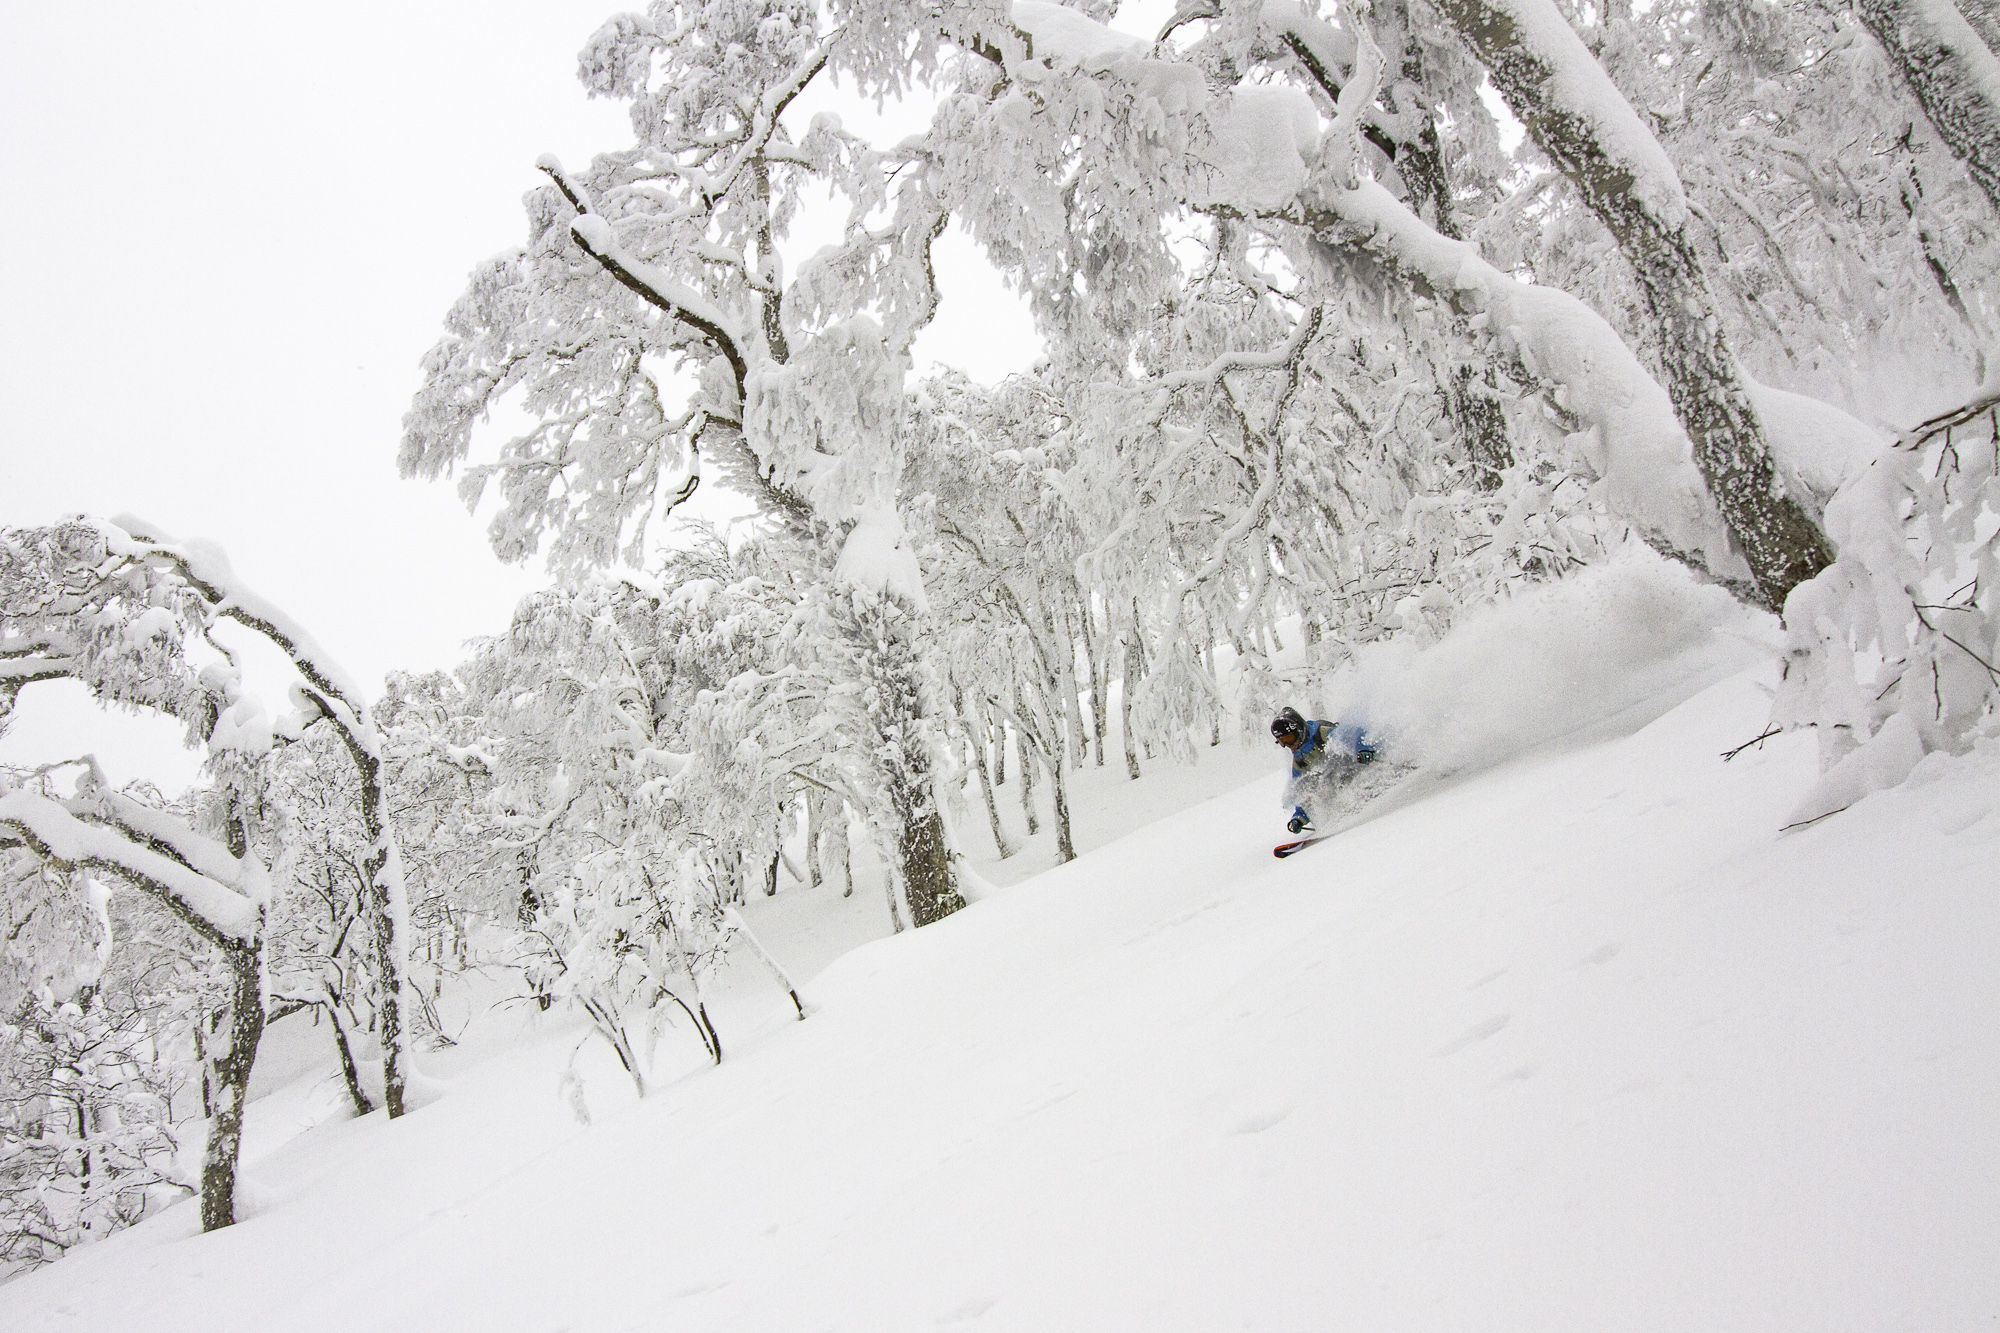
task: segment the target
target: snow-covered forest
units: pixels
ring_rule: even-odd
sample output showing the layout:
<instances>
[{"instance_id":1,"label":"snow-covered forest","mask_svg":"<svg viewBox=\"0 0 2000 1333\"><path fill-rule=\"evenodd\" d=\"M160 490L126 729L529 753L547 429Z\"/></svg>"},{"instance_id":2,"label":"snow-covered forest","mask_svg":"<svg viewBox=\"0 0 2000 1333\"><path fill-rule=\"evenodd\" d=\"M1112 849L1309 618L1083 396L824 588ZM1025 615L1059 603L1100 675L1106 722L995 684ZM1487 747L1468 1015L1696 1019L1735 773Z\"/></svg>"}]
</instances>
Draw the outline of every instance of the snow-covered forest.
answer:
<instances>
[{"instance_id":1,"label":"snow-covered forest","mask_svg":"<svg viewBox=\"0 0 2000 1333\"><path fill-rule=\"evenodd\" d=\"M542 579L451 668L358 679L288 594L237 573L227 532L172 533L139 516L56 512L0 528L0 734L48 691L80 688L121 724L165 718L202 766L184 790L57 745L0 771L0 1326L112 1327L114 1300L166 1299L166 1327L455 1326L436 1274L513 1264L477 1327L1965 1327L1995 1314L2000 1148L1993 1117L2000 820L2000 7L1974 0L1189 0L1171 11L1110 1L662 0L586 36L575 95L615 103L630 129L583 161L518 146L538 175L512 248L478 259L422 363L386 486L451 485L500 560ZM1274 869L1262 848L1284 834L1268 720L1281 705L1366 726L1381 755L1309 852ZM1031 313L1041 355L996 383L912 353L953 293L936 253L962 234ZM1788 1091L1849 1137L1750 1195L1758 1244L1803 1260L1737 1268L1709 1195L1755 1174L1786 1122L1727 1115L1783 1050ZM1462 1085L1435 1071L1622 957L1654 960L1586 1023ZM527 1233L488 1231L511 1171L560 1148L573 1174L521 1187L563 1230L548 1252L617 1278L575 1306ZM1567 1102L1488 1105L1551 1066L1592 1106L1638 1088L1646 1130L1580 1129L1580 1169L1554 1165ZM1064 1201L1025 1183L1099 1191L1077 1215L1143 1239L1065 1267L1058 1246L1008 1259ZM1582 1227L1538 1252L1533 1222L1641 1179L1658 1230ZM303 1249L367 1302L281 1316L281 1275ZM1544 1264L1548 1289L1418 1298L1415 1274L1498 1272ZM1348 1196L1305 1191L1331 1137L1375 1145L1409 1174L1333 1173ZM1461 1022L1424 979L1470 991L1514 969L1512 1009ZM1209 1118L1258 1145L1242 1165L1160 1148ZM755 1260L764 1200L820 1237ZM1381 1043L1415 1012L1446 1026L1410 1064ZM1009 1139L1019 1118L1150 1170ZM1677 1065L1658 1080L1625 1066L1612 1023ZM426 1264L385 1252L451 1209ZM950 1226L981 1261L924 1257ZM844 1190L890 1251L847 1234ZM645 1211L617 1197L626 1172L658 1185ZM1713 1148L1645 1157L1648 1132Z\"/></svg>"}]
</instances>

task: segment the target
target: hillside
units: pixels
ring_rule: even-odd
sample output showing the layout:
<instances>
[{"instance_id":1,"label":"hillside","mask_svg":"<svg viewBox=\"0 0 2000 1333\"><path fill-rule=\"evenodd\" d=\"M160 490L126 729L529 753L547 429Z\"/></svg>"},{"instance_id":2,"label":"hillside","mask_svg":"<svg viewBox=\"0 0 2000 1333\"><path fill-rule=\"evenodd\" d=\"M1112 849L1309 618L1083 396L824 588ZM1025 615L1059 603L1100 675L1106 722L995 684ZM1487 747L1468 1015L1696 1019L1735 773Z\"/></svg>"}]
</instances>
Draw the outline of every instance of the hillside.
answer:
<instances>
[{"instance_id":1,"label":"hillside","mask_svg":"<svg viewBox=\"0 0 2000 1333\"><path fill-rule=\"evenodd\" d=\"M0 1290L0 1326L10 1330L535 1329L1857 1329L1985 1327L2000 1308L2000 1153L1991 1118L2000 1097L2000 901L1992 868L2000 842L2000 755L1929 763L1912 782L1811 828L1776 831L1814 771L1809 741L1790 737L1720 760L1763 725L1766 683L1755 670L1730 677L1629 734L1563 743L1451 780L1288 863L1269 858L1276 779L1259 780L987 898L939 926L858 947L808 982L811 1019L797 1024L747 978L729 1000L730 1059L665 1082L642 1104L599 1064L588 1064L593 1124L580 1126L554 1092L581 1029L568 1019L490 1014L439 1065L451 1092L403 1122L327 1122L252 1161L258 1203L242 1225L199 1237L187 1205Z\"/></svg>"}]
</instances>

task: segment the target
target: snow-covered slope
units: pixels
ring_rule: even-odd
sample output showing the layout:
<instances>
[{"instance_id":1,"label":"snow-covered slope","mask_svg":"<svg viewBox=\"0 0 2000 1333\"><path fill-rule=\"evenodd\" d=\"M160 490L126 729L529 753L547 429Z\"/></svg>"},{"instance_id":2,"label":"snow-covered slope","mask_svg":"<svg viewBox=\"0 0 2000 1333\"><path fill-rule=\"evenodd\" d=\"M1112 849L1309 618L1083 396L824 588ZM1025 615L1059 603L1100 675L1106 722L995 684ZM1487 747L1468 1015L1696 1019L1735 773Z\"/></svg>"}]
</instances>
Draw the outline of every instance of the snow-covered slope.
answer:
<instances>
[{"instance_id":1,"label":"snow-covered slope","mask_svg":"<svg viewBox=\"0 0 2000 1333\"><path fill-rule=\"evenodd\" d=\"M457 1054L452 1094L403 1120L325 1123L251 1165L261 1200L237 1228L197 1237L189 1205L0 1289L0 1329L35 1330L553 1330L1935 1329L1988 1327L2000 1308L2000 872L2000 754L1927 761L1911 783L1803 831L1776 830L1813 775L1810 740L1783 737L1723 764L1718 754L1759 732L1769 708L1756 673L1729 678L1630 735L1543 751L1447 784L1288 862L1270 859L1276 779L1260 781L988 898L940 925L857 948L809 983L810 1021L784 1023L777 997L738 996L737 1031L757 1004L761 1032L638 1103L610 1076L592 1080L593 1126L578 1126L553 1091L581 1031L566 1020Z\"/></svg>"}]
</instances>

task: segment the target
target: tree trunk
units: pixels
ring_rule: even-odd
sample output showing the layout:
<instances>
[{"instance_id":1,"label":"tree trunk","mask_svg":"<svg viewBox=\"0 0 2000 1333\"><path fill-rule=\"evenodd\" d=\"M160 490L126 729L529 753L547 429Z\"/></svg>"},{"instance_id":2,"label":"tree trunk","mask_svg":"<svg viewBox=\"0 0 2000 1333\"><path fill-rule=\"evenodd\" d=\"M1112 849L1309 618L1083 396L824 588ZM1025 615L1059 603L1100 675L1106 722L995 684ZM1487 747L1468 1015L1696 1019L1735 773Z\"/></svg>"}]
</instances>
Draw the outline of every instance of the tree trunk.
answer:
<instances>
[{"instance_id":1,"label":"tree trunk","mask_svg":"<svg viewBox=\"0 0 2000 1333\"><path fill-rule=\"evenodd\" d=\"M1131 701L1139 682L1139 657L1135 641L1137 630L1136 626L1122 643L1123 667L1120 707L1120 720L1123 746L1128 776L1132 780L1137 780L1141 775L1131 720Z\"/></svg>"},{"instance_id":2,"label":"tree trunk","mask_svg":"<svg viewBox=\"0 0 2000 1333\"><path fill-rule=\"evenodd\" d=\"M1028 737L1017 726L1017 765L1020 777L1020 792L1028 836L1033 837L1039 833L1039 821L1034 798L1034 770ZM1025 715L1022 699L1017 686L1015 697L1015 713L1018 718Z\"/></svg>"},{"instance_id":3,"label":"tree trunk","mask_svg":"<svg viewBox=\"0 0 2000 1333\"><path fill-rule=\"evenodd\" d=\"M2000 209L2000 100L2000 59L1982 37L1981 27L1990 33L1997 27L1991 7L1967 0L1964 14L1948 0L1858 0L1857 15L1887 53L1891 63L1941 137L1956 154L1996 209ZM1975 14L1980 28L1967 18Z\"/></svg>"},{"instance_id":4,"label":"tree trunk","mask_svg":"<svg viewBox=\"0 0 2000 1333\"><path fill-rule=\"evenodd\" d=\"M1204 623L1206 628L1205 641L1198 660L1202 665L1210 682L1209 703L1211 734L1209 743L1213 748L1220 745L1222 712L1219 694L1219 681L1215 660L1215 645L1213 637L1213 629L1204 616Z\"/></svg>"},{"instance_id":5,"label":"tree trunk","mask_svg":"<svg viewBox=\"0 0 2000 1333\"><path fill-rule=\"evenodd\" d=\"M1411 110L1423 119L1416 140L1399 143L1393 161L1405 185L1412 210L1445 236L1458 240L1462 235L1453 210L1451 189L1435 115L1428 106L1406 108L1398 104L1397 90L1393 86L1385 92L1385 101L1392 114ZM1403 30L1401 70L1404 82L1420 90L1423 84L1422 48L1404 3L1395 4L1395 16Z\"/></svg>"},{"instance_id":6,"label":"tree trunk","mask_svg":"<svg viewBox=\"0 0 2000 1333\"><path fill-rule=\"evenodd\" d=\"M265 1009L260 948L222 943L220 947L229 970L229 1045L222 1053L210 1052L209 1067L213 1095L201 1176L201 1225L206 1233L235 1223L234 1199L248 1081L264 1028Z\"/></svg>"},{"instance_id":7,"label":"tree trunk","mask_svg":"<svg viewBox=\"0 0 2000 1333\"><path fill-rule=\"evenodd\" d=\"M1107 722L1108 661L1101 659L1096 647L1096 637L1092 631L1092 615L1088 595L1080 595L1081 626L1086 669L1091 698L1091 727L1095 742L1094 765L1100 768L1104 765Z\"/></svg>"},{"instance_id":8,"label":"tree trunk","mask_svg":"<svg viewBox=\"0 0 2000 1333\"><path fill-rule=\"evenodd\" d=\"M810 888L817 889L823 884L824 876L821 855L822 828L829 799L823 792L813 788L806 797L804 815L807 827L806 838L806 859Z\"/></svg>"},{"instance_id":9,"label":"tree trunk","mask_svg":"<svg viewBox=\"0 0 2000 1333\"><path fill-rule=\"evenodd\" d=\"M2000 0L1957 0L1957 8L1966 21L1973 29L1990 52L2000 56Z\"/></svg>"},{"instance_id":10,"label":"tree trunk","mask_svg":"<svg viewBox=\"0 0 2000 1333\"><path fill-rule=\"evenodd\" d=\"M984 738L989 730L983 719L968 718L967 743L989 820L990 828L998 854L1003 859L1011 856L1014 851L1007 838L997 810L997 801L985 756Z\"/></svg>"},{"instance_id":11,"label":"tree trunk","mask_svg":"<svg viewBox=\"0 0 2000 1333\"><path fill-rule=\"evenodd\" d=\"M869 712L883 741L884 785L894 826L899 878L913 926L922 928L966 906L954 880L943 822L935 800L928 719L922 702L922 671L911 638L910 616L903 607L885 598L856 618L871 678Z\"/></svg>"},{"instance_id":12,"label":"tree trunk","mask_svg":"<svg viewBox=\"0 0 2000 1333\"><path fill-rule=\"evenodd\" d=\"M1074 848L1063 765L1059 760L1051 766L1053 801L1058 859L1059 863L1066 863L1077 859Z\"/></svg>"},{"instance_id":13,"label":"tree trunk","mask_svg":"<svg viewBox=\"0 0 2000 1333\"><path fill-rule=\"evenodd\" d=\"M1081 691L1076 672L1076 641L1065 615L1059 625L1052 616L1045 619L1051 645L1057 650L1055 687L1061 698L1065 734L1061 738L1059 761L1080 769L1084 764L1086 745L1080 702Z\"/></svg>"},{"instance_id":14,"label":"tree trunk","mask_svg":"<svg viewBox=\"0 0 2000 1333\"><path fill-rule=\"evenodd\" d=\"M370 1114L375 1108L362 1085L346 1031L340 1019L336 1000L330 999L324 1004L332 1029L333 1037L348 1095L358 1117Z\"/></svg>"},{"instance_id":15,"label":"tree trunk","mask_svg":"<svg viewBox=\"0 0 2000 1333\"><path fill-rule=\"evenodd\" d=\"M1487 66L1493 81L1534 138L1614 236L1632 268L1658 335L1665 386L1677 416L1693 443L1695 461L1737 546L1750 566L1758 600L1778 612L1791 589L1831 564L1832 553L1824 536L1797 503L1784 496L1761 425L1747 395L1691 237L1678 177L1653 139L1614 88L1550 0L1441 0L1441 10ZM1603 128L1609 117L1623 138Z\"/></svg>"},{"instance_id":16,"label":"tree trunk","mask_svg":"<svg viewBox=\"0 0 2000 1333\"><path fill-rule=\"evenodd\" d=\"M1495 491L1502 483L1504 470L1513 463L1504 410L1498 396L1494 373L1489 366L1482 379L1470 364L1460 364L1443 378L1444 405L1464 449L1473 486L1482 491Z\"/></svg>"},{"instance_id":17,"label":"tree trunk","mask_svg":"<svg viewBox=\"0 0 2000 1333\"><path fill-rule=\"evenodd\" d=\"M343 725L338 730L356 765L360 781L360 808L370 847L364 865L371 931L379 991L375 1003L382 1046L385 1108L391 1120L404 1114L407 1077L410 1066L410 1040L402 1011L407 972L405 938L407 911L403 896L401 867L390 826L381 760L354 731Z\"/></svg>"}]
</instances>

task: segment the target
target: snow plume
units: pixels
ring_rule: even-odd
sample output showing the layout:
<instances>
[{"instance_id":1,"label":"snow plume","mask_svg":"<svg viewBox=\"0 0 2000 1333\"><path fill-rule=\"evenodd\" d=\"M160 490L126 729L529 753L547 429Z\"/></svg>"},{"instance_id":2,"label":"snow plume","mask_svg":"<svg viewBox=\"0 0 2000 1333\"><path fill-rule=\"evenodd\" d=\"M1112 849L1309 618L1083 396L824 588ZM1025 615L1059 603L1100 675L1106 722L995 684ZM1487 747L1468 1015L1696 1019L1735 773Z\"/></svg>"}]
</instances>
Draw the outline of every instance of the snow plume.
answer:
<instances>
[{"instance_id":1,"label":"snow plume","mask_svg":"<svg viewBox=\"0 0 2000 1333\"><path fill-rule=\"evenodd\" d=\"M1598 725L1642 704L1658 712L1776 648L1763 646L1773 622L1636 544L1615 558L1557 582L1540 584L1464 618L1439 642L1419 647L1406 636L1363 647L1325 686L1326 716L1364 724L1396 759L1450 772L1480 768Z\"/></svg>"}]
</instances>

